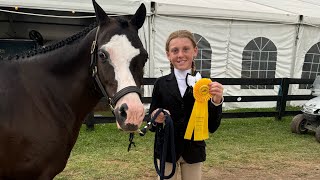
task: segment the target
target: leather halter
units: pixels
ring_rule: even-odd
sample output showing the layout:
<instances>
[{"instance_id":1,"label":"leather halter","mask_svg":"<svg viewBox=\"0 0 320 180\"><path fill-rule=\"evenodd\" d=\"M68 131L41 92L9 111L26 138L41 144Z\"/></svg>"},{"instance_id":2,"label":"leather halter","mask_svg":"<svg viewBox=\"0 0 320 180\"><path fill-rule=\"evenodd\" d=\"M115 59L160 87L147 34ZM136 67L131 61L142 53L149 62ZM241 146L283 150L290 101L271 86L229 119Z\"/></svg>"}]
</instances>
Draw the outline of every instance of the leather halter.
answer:
<instances>
[{"instance_id":1,"label":"leather halter","mask_svg":"<svg viewBox=\"0 0 320 180\"><path fill-rule=\"evenodd\" d=\"M95 39L92 43L91 50L91 57L90 68L92 72L92 76L95 80L95 81L104 97L105 97L108 99L111 110L114 111L114 108L118 100L124 96L129 93L133 93L134 92L138 94L141 99L141 95L140 88L139 88L135 86L128 86L115 93L116 94L112 97L108 95L106 91L101 82L97 72L98 72L97 61L97 39L100 27L101 26L97 26L97 30L96 32Z\"/></svg>"}]
</instances>

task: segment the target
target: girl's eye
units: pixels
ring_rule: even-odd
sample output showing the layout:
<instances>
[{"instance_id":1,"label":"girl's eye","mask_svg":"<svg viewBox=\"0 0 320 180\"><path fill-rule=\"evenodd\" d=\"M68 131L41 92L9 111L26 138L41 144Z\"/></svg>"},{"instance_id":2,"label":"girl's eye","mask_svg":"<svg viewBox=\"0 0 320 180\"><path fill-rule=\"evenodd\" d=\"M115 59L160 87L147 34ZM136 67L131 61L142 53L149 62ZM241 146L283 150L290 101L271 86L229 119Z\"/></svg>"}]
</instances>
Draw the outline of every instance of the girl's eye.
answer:
<instances>
[{"instance_id":1,"label":"girl's eye","mask_svg":"<svg viewBox=\"0 0 320 180\"><path fill-rule=\"evenodd\" d=\"M178 49L172 49L171 52L175 54L178 52Z\"/></svg>"}]
</instances>

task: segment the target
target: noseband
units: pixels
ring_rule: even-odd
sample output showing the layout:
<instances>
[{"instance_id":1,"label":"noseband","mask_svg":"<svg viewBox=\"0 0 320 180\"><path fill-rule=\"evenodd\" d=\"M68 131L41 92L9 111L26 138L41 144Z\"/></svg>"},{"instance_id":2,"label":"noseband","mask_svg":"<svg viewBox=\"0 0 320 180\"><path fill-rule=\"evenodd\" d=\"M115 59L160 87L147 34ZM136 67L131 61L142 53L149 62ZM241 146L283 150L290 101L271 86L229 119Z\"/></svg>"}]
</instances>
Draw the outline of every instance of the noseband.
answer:
<instances>
[{"instance_id":1,"label":"noseband","mask_svg":"<svg viewBox=\"0 0 320 180\"><path fill-rule=\"evenodd\" d=\"M118 100L122 98L124 96L129 93L133 93L133 92L138 94L141 99L141 95L140 88L139 88L135 86L128 86L115 93L113 97L109 96L108 95L106 91L101 82L97 72L98 72L97 63L97 37L99 32L100 26L97 26L97 30L96 32L95 39L92 44L91 49L91 57L90 68L92 73L92 77L96 80L95 81L104 97L105 97L108 99L111 110L114 111L114 108Z\"/></svg>"}]
</instances>

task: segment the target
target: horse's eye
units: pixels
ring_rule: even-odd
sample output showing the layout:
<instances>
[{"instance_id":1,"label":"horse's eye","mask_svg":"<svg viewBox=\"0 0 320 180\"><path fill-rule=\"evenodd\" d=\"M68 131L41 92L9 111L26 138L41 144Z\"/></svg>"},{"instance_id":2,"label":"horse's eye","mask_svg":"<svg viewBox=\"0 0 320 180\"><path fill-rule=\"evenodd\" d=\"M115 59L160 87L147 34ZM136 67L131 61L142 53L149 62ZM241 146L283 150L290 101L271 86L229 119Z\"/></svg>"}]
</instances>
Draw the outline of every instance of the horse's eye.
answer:
<instances>
[{"instance_id":1,"label":"horse's eye","mask_svg":"<svg viewBox=\"0 0 320 180\"><path fill-rule=\"evenodd\" d=\"M104 60L108 59L109 58L108 54L109 55L107 52L99 51L98 54L99 58L100 58Z\"/></svg>"}]
</instances>

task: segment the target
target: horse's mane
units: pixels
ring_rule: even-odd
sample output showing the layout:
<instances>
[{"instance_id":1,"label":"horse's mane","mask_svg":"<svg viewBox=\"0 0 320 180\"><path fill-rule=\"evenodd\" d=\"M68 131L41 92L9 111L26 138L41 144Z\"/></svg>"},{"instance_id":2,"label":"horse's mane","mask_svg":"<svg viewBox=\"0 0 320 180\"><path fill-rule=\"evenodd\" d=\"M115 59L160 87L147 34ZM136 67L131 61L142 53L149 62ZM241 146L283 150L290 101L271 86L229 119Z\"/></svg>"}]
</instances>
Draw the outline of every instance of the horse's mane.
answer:
<instances>
[{"instance_id":1,"label":"horse's mane","mask_svg":"<svg viewBox=\"0 0 320 180\"><path fill-rule=\"evenodd\" d=\"M38 54L43 54L50 51L60 48L66 45L71 44L77 40L83 37L87 34L98 25L96 24L98 23L94 22L87 27L85 28L81 31L65 39L55 43L49 45L25 51L20 54L14 54L16 55L10 54L7 58L7 60L15 60L27 58L34 56ZM1 61L1 57L0 59Z\"/></svg>"}]
</instances>

